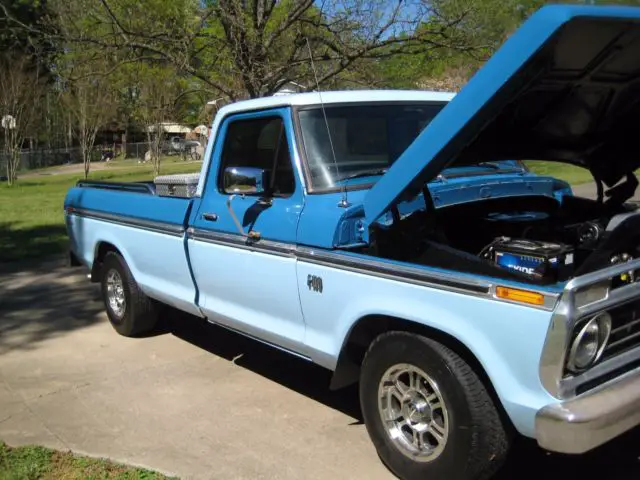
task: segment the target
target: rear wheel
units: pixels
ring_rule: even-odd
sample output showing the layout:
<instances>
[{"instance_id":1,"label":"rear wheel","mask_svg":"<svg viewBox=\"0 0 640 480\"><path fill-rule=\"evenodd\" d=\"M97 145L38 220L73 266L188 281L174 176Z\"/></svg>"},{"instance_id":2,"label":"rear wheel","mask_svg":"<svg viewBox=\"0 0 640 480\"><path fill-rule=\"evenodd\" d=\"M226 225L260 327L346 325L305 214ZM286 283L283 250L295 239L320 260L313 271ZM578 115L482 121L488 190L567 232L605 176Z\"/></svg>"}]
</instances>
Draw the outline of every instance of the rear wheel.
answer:
<instances>
[{"instance_id":1,"label":"rear wheel","mask_svg":"<svg viewBox=\"0 0 640 480\"><path fill-rule=\"evenodd\" d=\"M115 330L121 335L130 337L147 333L155 328L158 316L155 303L140 290L124 259L117 252L108 252L105 256L101 270L101 284L103 298L109 320Z\"/></svg>"},{"instance_id":2,"label":"rear wheel","mask_svg":"<svg viewBox=\"0 0 640 480\"><path fill-rule=\"evenodd\" d=\"M507 431L491 398L478 376L462 358L443 345L427 338L404 332L391 332L380 336L372 343L363 362L360 385L360 402L367 430L382 460L392 472L403 479L430 479L465 480L489 478L501 466L508 452L509 442Z\"/></svg>"}]
</instances>

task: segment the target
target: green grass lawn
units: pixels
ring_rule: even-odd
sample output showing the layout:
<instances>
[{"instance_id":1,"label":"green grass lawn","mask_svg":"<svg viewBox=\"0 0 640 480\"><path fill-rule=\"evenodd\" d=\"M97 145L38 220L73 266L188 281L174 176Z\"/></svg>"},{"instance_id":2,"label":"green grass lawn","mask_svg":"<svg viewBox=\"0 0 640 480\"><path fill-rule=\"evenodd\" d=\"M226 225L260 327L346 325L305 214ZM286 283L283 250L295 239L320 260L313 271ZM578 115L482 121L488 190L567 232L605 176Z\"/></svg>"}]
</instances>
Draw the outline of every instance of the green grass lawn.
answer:
<instances>
[{"instance_id":1,"label":"green grass lawn","mask_svg":"<svg viewBox=\"0 0 640 480\"><path fill-rule=\"evenodd\" d=\"M576 185L584 183L592 182L593 178L589 170L582 168L557 162L541 161L526 161L525 163L531 171L537 174L554 177L568 182L572 185Z\"/></svg>"},{"instance_id":2,"label":"green grass lawn","mask_svg":"<svg viewBox=\"0 0 640 480\"><path fill-rule=\"evenodd\" d=\"M101 459L96 459L75 455L69 452L60 452L36 446L31 446L12 448L0 441L0 480L114 480L118 479L127 480L164 480L170 478L163 475L147 470L125 466Z\"/></svg>"},{"instance_id":3,"label":"green grass lawn","mask_svg":"<svg viewBox=\"0 0 640 480\"><path fill-rule=\"evenodd\" d=\"M39 175L19 179L16 185L9 187L4 183L0 184L0 262L29 259L64 252L66 248L66 233L64 225L63 203L67 190L83 177L82 173L46 175L41 170ZM114 162L107 169L93 172L88 177L93 180L134 181L149 180L153 179L152 166L145 164L134 164L126 161L120 164ZM186 163L178 161L162 163L161 174L200 172L201 162Z\"/></svg>"}]
</instances>

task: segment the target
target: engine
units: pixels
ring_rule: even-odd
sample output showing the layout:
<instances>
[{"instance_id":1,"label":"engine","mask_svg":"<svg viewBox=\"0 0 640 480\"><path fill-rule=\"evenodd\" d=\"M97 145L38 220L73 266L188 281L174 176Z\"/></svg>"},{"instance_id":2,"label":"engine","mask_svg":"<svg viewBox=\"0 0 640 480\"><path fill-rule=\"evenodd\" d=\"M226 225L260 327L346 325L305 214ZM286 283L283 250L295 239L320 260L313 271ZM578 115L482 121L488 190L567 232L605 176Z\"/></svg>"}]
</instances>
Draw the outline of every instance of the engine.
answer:
<instances>
[{"instance_id":1,"label":"engine","mask_svg":"<svg viewBox=\"0 0 640 480\"><path fill-rule=\"evenodd\" d=\"M489 199L483 201L469 202L433 209L418 210L387 226L375 227L371 232L371 245L366 253L394 260L467 273L541 284L555 283L640 257L640 208L628 203L614 204L578 197L565 197L561 203L550 197L540 195ZM632 273L619 277L621 282L634 281Z\"/></svg>"}]
</instances>

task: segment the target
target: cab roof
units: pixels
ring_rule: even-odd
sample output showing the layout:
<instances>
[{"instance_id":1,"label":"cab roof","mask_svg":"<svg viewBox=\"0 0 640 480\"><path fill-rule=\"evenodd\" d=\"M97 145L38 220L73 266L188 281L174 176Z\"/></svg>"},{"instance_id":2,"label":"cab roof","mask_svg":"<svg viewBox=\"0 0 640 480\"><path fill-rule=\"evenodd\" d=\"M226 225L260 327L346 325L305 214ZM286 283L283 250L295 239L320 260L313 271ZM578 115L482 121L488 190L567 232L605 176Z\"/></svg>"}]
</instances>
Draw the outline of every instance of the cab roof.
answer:
<instances>
[{"instance_id":1,"label":"cab roof","mask_svg":"<svg viewBox=\"0 0 640 480\"><path fill-rule=\"evenodd\" d=\"M322 103L326 105L337 104L371 102L448 102L454 97L456 93L413 90L354 90L350 91L333 91L301 93L296 94L278 95L236 102L225 106L220 109L219 115L281 107L294 106L320 105Z\"/></svg>"}]
</instances>

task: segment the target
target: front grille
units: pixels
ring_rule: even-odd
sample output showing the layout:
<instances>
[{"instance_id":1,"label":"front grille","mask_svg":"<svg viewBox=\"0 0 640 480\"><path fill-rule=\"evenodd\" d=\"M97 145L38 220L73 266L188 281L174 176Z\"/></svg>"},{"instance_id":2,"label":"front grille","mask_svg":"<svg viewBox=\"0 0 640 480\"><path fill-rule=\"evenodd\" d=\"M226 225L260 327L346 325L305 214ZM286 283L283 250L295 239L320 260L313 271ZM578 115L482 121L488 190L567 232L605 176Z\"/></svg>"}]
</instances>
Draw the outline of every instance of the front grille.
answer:
<instances>
[{"instance_id":1,"label":"front grille","mask_svg":"<svg viewBox=\"0 0 640 480\"><path fill-rule=\"evenodd\" d=\"M601 361L615 356L640 345L640 300L636 300L609 310L612 320L612 329L609 341L603 353Z\"/></svg>"}]
</instances>

